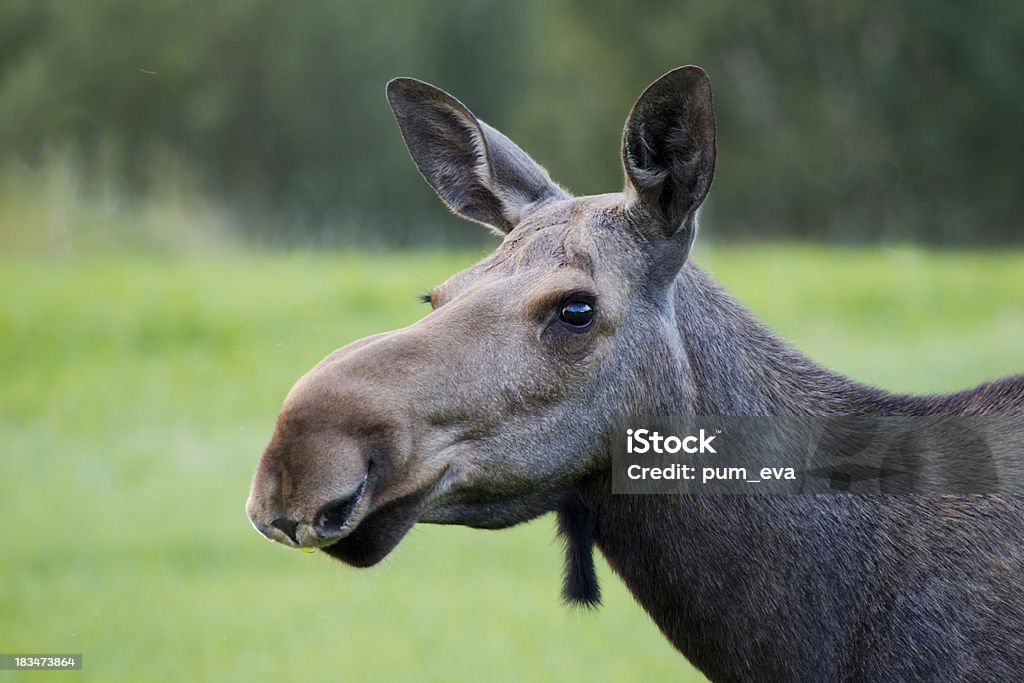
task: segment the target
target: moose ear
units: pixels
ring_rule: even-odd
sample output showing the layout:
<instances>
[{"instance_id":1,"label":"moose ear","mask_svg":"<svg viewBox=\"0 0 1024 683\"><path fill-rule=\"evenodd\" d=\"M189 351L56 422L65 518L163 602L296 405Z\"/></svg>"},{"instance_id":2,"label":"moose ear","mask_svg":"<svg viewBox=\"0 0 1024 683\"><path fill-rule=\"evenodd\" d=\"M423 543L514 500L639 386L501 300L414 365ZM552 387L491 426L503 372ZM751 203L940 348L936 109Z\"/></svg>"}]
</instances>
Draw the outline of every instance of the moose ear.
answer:
<instances>
[{"instance_id":1,"label":"moose ear","mask_svg":"<svg viewBox=\"0 0 1024 683\"><path fill-rule=\"evenodd\" d=\"M387 83L387 96L411 157L425 179L454 213L494 228L502 233L508 233L531 211L549 200L569 198L568 193L554 183L544 169L499 131L478 120L467 107L446 92L414 78L396 78Z\"/></svg>"},{"instance_id":2,"label":"moose ear","mask_svg":"<svg viewBox=\"0 0 1024 683\"><path fill-rule=\"evenodd\" d=\"M715 160L715 123L709 79L703 69L695 66L684 66L668 72L648 87L633 106L625 125L622 144L622 155L631 210L639 215L639 223L656 236L684 238L687 249L693 236L693 217L712 184Z\"/></svg>"}]
</instances>

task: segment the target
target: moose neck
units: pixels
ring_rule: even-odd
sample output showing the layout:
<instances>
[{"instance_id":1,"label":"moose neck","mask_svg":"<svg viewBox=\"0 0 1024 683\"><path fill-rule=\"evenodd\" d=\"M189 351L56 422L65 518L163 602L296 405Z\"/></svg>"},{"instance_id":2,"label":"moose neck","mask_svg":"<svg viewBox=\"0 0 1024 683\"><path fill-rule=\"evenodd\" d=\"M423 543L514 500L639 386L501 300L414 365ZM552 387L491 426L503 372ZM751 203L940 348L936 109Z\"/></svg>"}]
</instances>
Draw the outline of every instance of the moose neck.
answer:
<instances>
[{"instance_id":1,"label":"moose neck","mask_svg":"<svg viewBox=\"0 0 1024 683\"><path fill-rule=\"evenodd\" d=\"M940 548L963 529L956 501L928 517L914 496L752 495L613 495L610 466L582 484L575 510L562 514L563 531L579 539L569 565L583 566L580 549L595 544L671 642L708 676L716 680L818 680L876 678L886 672L861 670L856 648L867 647L855 625L880 616L905 597L893 579L907 563L924 563L920 547ZM676 280L675 303L680 339L688 359L676 384L666 377L666 396L689 395L693 404L679 408L700 416L961 415L1024 416L1024 376L1009 377L953 394L925 396L899 395L864 386L824 369L779 339L696 265L686 265ZM888 644L897 653L913 647L913 635L898 629L886 637L907 640ZM924 573L949 571L941 551ZM993 515L1006 514L1019 525L1017 512L988 512ZM884 572L878 567L887 558L892 565Z\"/></svg>"},{"instance_id":2,"label":"moose neck","mask_svg":"<svg viewBox=\"0 0 1024 683\"><path fill-rule=\"evenodd\" d=\"M685 265L676 281L674 296L680 336L687 354L695 390L693 414L706 416L807 415L874 412L886 396L883 392L857 384L818 365L779 338L702 269L691 262Z\"/></svg>"},{"instance_id":3,"label":"moose neck","mask_svg":"<svg viewBox=\"0 0 1024 683\"><path fill-rule=\"evenodd\" d=\"M835 558L839 545L827 543L832 534L843 534L843 500L824 514L818 509L834 503L812 497L723 496L708 495L646 496L611 495L610 472L602 472L583 488L594 542L672 643L711 678L734 679L763 674L785 677L797 671L777 669L813 661L821 648L838 647L823 628L816 634L799 628L801 610L815 610L838 619L846 604L831 598L849 589L850 564L863 560L855 551ZM694 384L692 413L705 416L805 415L914 411L913 398L893 396L855 383L814 363L776 336L699 267L687 263L676 280L675 302L679 331L688 359L689 376L678 380ZM792 581L815 581L825 586L801 592L802 600L793 600ZM817 528L805 523L816 518Z\"/></svg>"}]
</instances>

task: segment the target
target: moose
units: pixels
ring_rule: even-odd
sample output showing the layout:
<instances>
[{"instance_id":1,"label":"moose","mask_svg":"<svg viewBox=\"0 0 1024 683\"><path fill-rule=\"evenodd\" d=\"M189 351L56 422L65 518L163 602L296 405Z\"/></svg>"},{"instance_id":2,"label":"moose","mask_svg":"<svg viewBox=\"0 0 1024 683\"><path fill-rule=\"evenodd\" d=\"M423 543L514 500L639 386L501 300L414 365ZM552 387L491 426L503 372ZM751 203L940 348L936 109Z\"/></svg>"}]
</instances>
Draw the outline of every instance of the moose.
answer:
<instances>
[{"instance_id":1,"label":"moose","mask_svg":"<svg viewBox=\"0 0 1024 683\"><path fill-rule=\"evenodd\" d=\"M429 314L408 327L363 338L333 352L299 379L285 399L272 436L257 466L246 511L258 532L289 547L316 548L349 565L366 568L383 560L416 522L503 529L554 511L566 546L565 597L588 606L600 600L591 554L596 547L672 644L712 680L1015 680L1024 674L1024 496L1012 490L973 494L707 496L614 494L610 471L615 428L636 415L807 416L1024 416L1024 374L944 395L898 395L854 382L813 362L779 338L688 257L697 230L697 211L712 185L716 153L716 126L709 79L701 68L688 66L669 71L643 91L627 117L620 147L626 185L622 192L575 198L509 139L446 92L413 78L397 78L387 84L387 96L410 154L421 175L455 214L485 225L503 237L494 253L431 289Z\"/></svg>"}]
</instances>

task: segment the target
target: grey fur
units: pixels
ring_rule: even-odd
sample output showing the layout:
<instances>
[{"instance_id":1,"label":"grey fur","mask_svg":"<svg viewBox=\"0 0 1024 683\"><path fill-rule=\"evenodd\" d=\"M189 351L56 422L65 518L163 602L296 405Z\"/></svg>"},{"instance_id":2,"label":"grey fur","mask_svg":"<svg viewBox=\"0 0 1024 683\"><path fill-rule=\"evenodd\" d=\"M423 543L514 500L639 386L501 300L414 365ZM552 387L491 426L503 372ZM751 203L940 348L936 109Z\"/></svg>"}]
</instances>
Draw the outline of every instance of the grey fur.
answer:
<instances>
[{"instance_id":1,"label":"grey fur","mask_svg":"<svg viewBox=\"0 0 1024 683\"><path fill-rule=\"evenodd\" d=\"M494 228L501 233L508 233L529 213L547 201L568 198L568 194L551 180L547 172L500 132L480 121L459 101L434 86L412 78L395 78L387 84L387 96L411 155L422 175L454 213Z\"/></svg>"},{"instance_id":2,"label":"grey fur","mask_svg":"<svg viewBox=\"0 0 1024 683\"><path fill-rule=\"evenodd\" d=\"M1018 680L1024 673L1024 499L1021 494L941 496L612 496L609 459L614 426L643 415L798 416L863 415L1024 415L1024 375L948 395L900 396L851 381L814 363L774 335L688 257L697 212L714 172L714 119L706 74L685 66L660 78L639 98L622 136L626 192L572 199L518 148L444 92L410 79L393 80L387 91L413 159L442 199L458 213L508 233L495 253L433 289L433 312L409 327L361 340L332 353L294 385L257 470L246 511L260 533L289 546L316 546L351 565L370 566L385 557L416 521L500 529L557 510L567 547L567 598L592 605L599 598L589 551L596 545L671 642L712 679L725 681L916 680ZM561 304L582 295L595 305L594 323L581 332L559 322Z\"/></svg>"}]
</instances>

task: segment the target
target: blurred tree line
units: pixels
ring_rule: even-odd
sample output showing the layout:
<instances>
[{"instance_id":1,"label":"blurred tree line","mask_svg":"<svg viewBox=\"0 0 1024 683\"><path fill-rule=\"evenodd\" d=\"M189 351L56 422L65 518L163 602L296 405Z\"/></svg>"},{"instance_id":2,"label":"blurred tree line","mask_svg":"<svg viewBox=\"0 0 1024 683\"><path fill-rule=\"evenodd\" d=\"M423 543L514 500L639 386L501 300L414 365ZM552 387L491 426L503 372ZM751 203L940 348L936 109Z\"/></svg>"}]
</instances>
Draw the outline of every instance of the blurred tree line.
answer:
<instances>
[{"instance_id":1,"label":"blurred tree line","mask_svg":"<svg viewBox=\"0 0 1024 683\"><path fill-rule=\"evenodd\" d=\"M713 80L719 124L719 173L704 215L705 233L717 237L795 237L838 241L921 240L949 243L1020 243L1024 210L1024 4L1008 0L967 3L950 0L792 2L552 0L305 0L299 3L252 0L189 1L185 0L7 0L0 5L0 157L38 165L53 149L72 150L86 188L112 183L143 199L163 182L163 159L185 169L199 191L246 216L273 217L237 223L263 239L310 242L449 243L481 239L484 232L447 215L409 162L383 96L383 85L394 75L414 75L447 89L518 142L575 193L605 192L622 187L618 145L622 122L636 95L662 72L685 63L702 64Z\"/></svg>"}]
</instances>

